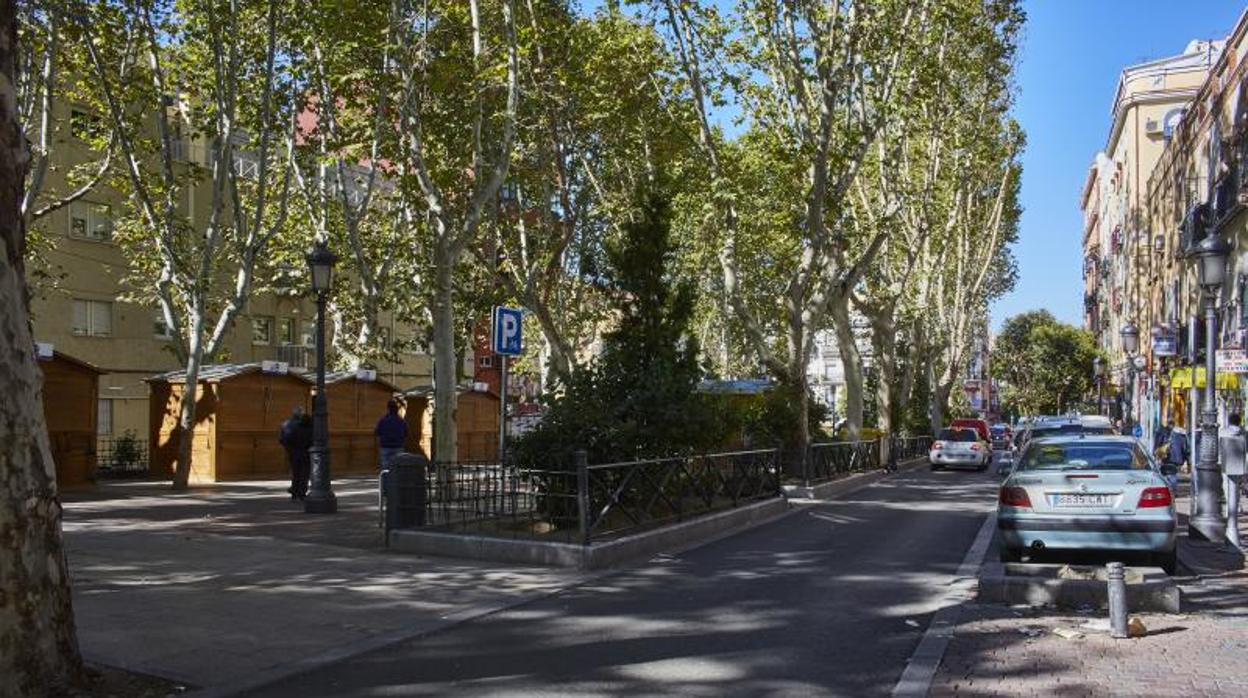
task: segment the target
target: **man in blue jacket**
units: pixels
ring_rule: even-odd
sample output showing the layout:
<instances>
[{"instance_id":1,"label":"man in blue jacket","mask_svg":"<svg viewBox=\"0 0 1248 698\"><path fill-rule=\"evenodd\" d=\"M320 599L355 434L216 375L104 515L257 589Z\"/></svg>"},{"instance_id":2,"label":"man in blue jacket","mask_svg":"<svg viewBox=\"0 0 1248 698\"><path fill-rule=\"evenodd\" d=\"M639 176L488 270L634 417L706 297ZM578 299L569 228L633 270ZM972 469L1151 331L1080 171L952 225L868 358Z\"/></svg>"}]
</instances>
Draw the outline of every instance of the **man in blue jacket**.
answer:
<instances>
[{"instance_id":1,"label":"man in blue jacket","mask_svg":"<svg viewBox=\"0 0 1248 698\"><path fill-rule=\"evenodd\" d=\"M407 433L407 425L398 412L399 406L397 401L392 399L387 404L387 412L378 422L375 429L375 435L378 439L380 456L380 466L383 470L392 458L404 450Z\"/></svg>"}]
</instances>

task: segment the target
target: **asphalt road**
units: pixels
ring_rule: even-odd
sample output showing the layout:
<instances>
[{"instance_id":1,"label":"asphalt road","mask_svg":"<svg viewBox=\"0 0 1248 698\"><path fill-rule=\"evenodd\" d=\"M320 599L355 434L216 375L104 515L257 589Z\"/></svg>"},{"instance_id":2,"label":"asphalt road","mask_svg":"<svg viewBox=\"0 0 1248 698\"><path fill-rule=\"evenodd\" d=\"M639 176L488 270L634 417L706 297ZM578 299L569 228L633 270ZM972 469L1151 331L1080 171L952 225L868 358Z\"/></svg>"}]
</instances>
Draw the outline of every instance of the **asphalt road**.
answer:
<instances>
[{"instance_id":1,"label":"asphalt road","mask_svg":"<svg viewBox=\"0 0 1248 698\"><path fill-rule=\"evenodd\" d=\"M882 695L891 691L941 600L986 514L994 507L997 478L990 473L922 471L905 473L837 501L800 505L800 512L763 527L675 556L663 556L578 588L436 634L344 661L259 691L265 696L646 696Z\"/></svg>"}]
</instances>

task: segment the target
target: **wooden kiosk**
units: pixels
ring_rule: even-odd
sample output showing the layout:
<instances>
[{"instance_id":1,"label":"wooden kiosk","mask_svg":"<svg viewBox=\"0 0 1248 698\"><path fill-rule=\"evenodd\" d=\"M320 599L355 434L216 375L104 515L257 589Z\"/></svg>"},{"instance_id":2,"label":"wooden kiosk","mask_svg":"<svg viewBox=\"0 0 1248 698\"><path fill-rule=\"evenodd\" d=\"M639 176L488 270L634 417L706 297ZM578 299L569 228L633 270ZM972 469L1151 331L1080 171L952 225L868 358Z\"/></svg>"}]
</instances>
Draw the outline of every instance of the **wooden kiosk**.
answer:
<instances>
[{"instance_id":1,"label":"wooden kiosk","mask_svg":"<svg viewBox=\"0 0 1248 698\"><path fill-rule=\"evenodd\" d=\"M99 377L103 372L89 363L53 350L42 351L48 344L40 348L38 364L43 374L43 403L52 455L55 464L58 488L64 490L91 486L94 482L98 420Z\"/></svg>"},{"instance_id":2,"label":"wooden kiosk","mask_svg":"<svg viewBox=\"0 0 1248 698\"><path fill-rule=\"evenodd\" d=\"M197 414L193 437L190 482L201 483L254 479L281 479L289 477L287 458L278 438L281 423L290 416L295 405L310 413L310 390L307 382L280 364L263 371L261 363L208 365L201 369L196 393ZM185 371L175 371L150 378L150 469L154 476L172 476L180 434L178 423L179 406L185 387Z\"/></svg>"},{"instance_id":3,"label":"wooden kiosk","mask_svg":"<svg viewBox=\"0 0 1248 698\"><path fill-rule=\"evenodd\" d=\"M499 417L499 396L487 391L475 391L461 386L458 395L457 424L457 462L498 462ZM433 387L423 386L403 392L402 396L406 403L405 418L408 424L407 451L412 452L421 451L432 460L433 454Z\"/></svg>"},{"instance_id":4,"label":"wooden kiosk","mask_svg":"<svg viewBox=\"0 0 1248 698\"><path fill-rule=\"evenodd\" d=\"M335 476L341 474L375 474L380 470L378 446L374 433L377 421L385 414L387 402L395 397L400 391L386 380L377 379L372 371L343 371L326 374L326 391L329 420L329 440L332 472ZM309 406L315 390L315 372L300 374L309 386Z\"/></svg>"}]
</instances>

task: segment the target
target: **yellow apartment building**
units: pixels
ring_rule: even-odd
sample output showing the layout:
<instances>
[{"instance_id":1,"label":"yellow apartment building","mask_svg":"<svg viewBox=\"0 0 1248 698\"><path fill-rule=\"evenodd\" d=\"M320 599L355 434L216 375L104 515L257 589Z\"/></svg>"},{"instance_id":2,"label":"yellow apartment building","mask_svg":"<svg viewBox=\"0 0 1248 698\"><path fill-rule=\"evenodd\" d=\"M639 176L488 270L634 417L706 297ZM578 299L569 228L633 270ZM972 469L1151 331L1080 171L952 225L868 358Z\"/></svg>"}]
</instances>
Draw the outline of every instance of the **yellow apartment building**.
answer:
<instances>
[{"instance_id":1,"label":"yellow apartment building","mask_svg":"<svg viewBox=\"0 0 1248 698\"><path fill-rule=\"evenodd\" d=\"M52 244L44 255L51 278L37 284L32 309L36 341L101 368L98 425L102 442L131 431L141 441L148 433L148 376L181 368L171 349L171 338L157 307L124 301L128 259L113 239L117 220L127 203L119 193L101 184L80 199L39 219L34 225ZM313 346L315 305L299 288L289 294L255 294L235 323L217 362L255 362L273 360L288 362L292 368L315 368ZM98 160L85 141L86 129L98 123L95 116L78 104L62 103L55 105L56 134L45 189L51 197L69 191L65 174L72 166ZM430 383L431 357L416 349L399 354L399 361L376 364L377 375L404 389ZM193 225L203 225L209 203L207 185L192 189L182 205ZM412 340L412 329L383 314L380 341ZM182 160L191 164L203 149L189 145L176 149ZM341 261L336 283L338 293L351 287Z\"/></svg>"},{"instance_id":2,"label":"yellow apartment building","mask_svg":"<svg viewBox=\"0 0 1248 698\"><path fill-rule=\"evenodd\" d=\"M1082 240L1085 289L1085 324L1111 359L1111 379L1124 395L1143 396L1153 387L1139 379L1130 387L1134 375L1122 350L1118 332L1127 319L1136 318L1148 292L1140 269L1151 264L1158 243L1147 224L1147 183L1182 120L1185 108L1195 97L1222 51L1223 41L1191 41L1182 54L1126 67L1120 76L1111 111L1111 122L1105 148L1094 156L1079 198L1084 222ZM1141 408L1142 402L1114 410L1150 427L1156 416Z\"/></svg>"}]
</instances>

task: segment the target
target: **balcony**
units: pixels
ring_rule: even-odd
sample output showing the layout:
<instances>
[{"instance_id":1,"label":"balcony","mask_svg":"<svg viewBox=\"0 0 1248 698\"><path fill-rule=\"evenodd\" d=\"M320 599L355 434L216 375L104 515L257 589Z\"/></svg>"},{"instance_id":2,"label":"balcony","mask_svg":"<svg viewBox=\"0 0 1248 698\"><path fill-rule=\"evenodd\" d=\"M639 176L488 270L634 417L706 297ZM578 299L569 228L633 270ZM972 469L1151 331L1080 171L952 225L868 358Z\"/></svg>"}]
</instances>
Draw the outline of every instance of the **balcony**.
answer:
<instances>
[{"instance_id":1,"label":"balcony","mask_svg":"<svg viewBox=\"0 0 1248 698\"><path fill-rule=\"evenodd\" d=\"M1176 257L1183 258L1187 255L1189 249L1201 241L1208 233L1208 218L1209 208L1207 204L1199 203L1191 206L1180 224L1179 235L1179 244L1176 250Z\"/></svg>"},{"instance_id":2,"label":"balcony","mask_svg":"<svg viewBox=\"0 0 1248 698\"><path fill-rule=\"evenodd\" d=\"M1219 229L1238 213L1242 207L1240 200L1241 183L1238 171L1240 168L1233 164L1230 169L1226 172L1215 182L1212 195L1212 220L1214 229Z\"/></svg>"},{"instance_id":3,"label":"balcony","mask_svg":"<svg viewBox=\"0 0 1248 698\"><path fill-rule=\"evenodd\" d=\"M315 367L315 350L311 347L292 345L273 346L273 360L288 363L291 368L310 369Z\"/></svg>"}]
</instances>

